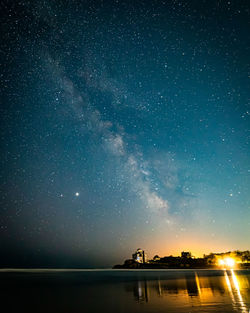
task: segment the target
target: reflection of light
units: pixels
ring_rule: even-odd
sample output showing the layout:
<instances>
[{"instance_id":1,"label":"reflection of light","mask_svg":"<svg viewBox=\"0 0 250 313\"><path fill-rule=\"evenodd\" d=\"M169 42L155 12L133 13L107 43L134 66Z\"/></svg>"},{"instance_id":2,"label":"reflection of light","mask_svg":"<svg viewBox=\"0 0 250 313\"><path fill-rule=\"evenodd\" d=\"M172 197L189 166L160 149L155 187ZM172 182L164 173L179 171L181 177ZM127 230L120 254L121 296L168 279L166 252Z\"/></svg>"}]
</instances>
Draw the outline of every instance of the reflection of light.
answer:
<instances>
[{"instance_id":1,"label":"reflection of light","mask_svg":"<svg viewBox=\"0 0 250 313\"><path fill-rule=\"evenodd\" d=\"M231 282L228 275L226 269L225 272L224 271L227 286L231 297L232 299L233 305L236 305L238 302L242 313L248 313L248 311L245 305L240 291L240 287L236 276L233 269L231 269L231 275L233 283L233 285ZM238 301L236 301L236 298L237 298ZM235 298L236 295L237 297ZM236 294L235 292L236 290Z\"/></svg>"},{"instance_id":2,"label":"reflection of light","mask_svg":"<svg viewBox=\"0 0 250 313\"><path fill-rule=\"evenodd\" d=\"M195 273L195 279L198 291L199 295L201 294L200 283L199 282L199 278L196 272Z\"/></svg>"},{"instance_id":3,"label":"reflection of light","mask_svg":"<svg viewBox=\"0 0 250 313\"><path fill-rule=\"evenodd\" d=\"M138 295L140 299L142 296L142 289L141 282L139 282L138 285Z\"/></svg>"},{"instance_id":4,"label":"reflection of light","mask_svg":"<svg viewBox=\"0 0 250 313\"><path fill-rule=\"evenodd\" d=\"M248 313L248 311L245 305L240 291L240 287L236 276L232 268L231 273L232 273L232 277L234 285L234 286L236 290L239 301L239 303L243 313Z\"/></svg>"},{"instance_id":5,"label":"reflection of light","mask_svg":"<svg viewBox=\"0 0 250 313\"><path fill-rule=\"evenodd\" d=\"M162 293L161 282L162 281L158 280L158 288L159 294L161 297Z\"/></svg>"},{"instance_id":6,"label":"reflection of light","mask_svg":"<svg viewBox=\"0 0 250 313\"><path fill-rule=\"evenodd\" d=\"M231 297L232 299L233 304L235 303L235 299L232 291L231 283L228 276L227 272L225 269L224 273L226 281L227 286Z\"/></svg>"}]
</instances>

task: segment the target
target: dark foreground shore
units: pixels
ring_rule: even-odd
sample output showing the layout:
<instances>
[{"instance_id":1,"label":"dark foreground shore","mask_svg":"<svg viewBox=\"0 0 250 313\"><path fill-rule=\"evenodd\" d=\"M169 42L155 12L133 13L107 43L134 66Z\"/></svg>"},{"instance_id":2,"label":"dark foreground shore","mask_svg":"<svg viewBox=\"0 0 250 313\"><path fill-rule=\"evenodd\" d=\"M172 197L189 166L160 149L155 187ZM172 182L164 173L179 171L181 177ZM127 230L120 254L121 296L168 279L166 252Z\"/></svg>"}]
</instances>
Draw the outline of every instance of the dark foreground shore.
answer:
<instances>
[{"instance_id":1,"label":"dark foreground shore","mask_svg":"<svg viewBox=\"0 0 250 313\"><path fill-rule=\"evenodd\" d=\"M239 312L248 313L250 306L250 270L244 270L168 270L125 269L117 270L38 270L0 270L1 305L11 312L18 311L29 312L64 313L69 312L80 313L94 313L103 311L113 313L125 312L136 313L157 313L170 312L174 313L199 312Z\"/></svg>"}]
</instances>

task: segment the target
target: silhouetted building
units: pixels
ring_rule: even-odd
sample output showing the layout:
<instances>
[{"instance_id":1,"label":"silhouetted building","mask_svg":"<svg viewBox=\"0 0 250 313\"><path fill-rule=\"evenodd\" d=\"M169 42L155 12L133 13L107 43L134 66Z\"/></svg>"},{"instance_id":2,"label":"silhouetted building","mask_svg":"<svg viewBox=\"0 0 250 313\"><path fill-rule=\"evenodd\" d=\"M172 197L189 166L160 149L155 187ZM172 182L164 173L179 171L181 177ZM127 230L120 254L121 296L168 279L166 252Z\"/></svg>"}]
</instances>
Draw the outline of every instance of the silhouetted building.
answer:
<instances>
[{"instance_id":1,"label":"silhouetted building","mask_svg":"<svg viewBox=\"0 0 250 313\"><path fill-rule=\"evenodd\" d=\"M157 255L156 254L153 258L153 261L159 261L161 258Z\"/></svg>"},{"instance_id":2,"label":"silhouetted building","mask_svg":"<svg viewBox=\"0 0 250 313\"><path fill-rule=\"evenodd\" d=\"M192 258L191 252L183 252L185 251L181 252L181 257L184 258Z\"/></svg>"},{"instance_id":3,"label":"silhouetted building","mask_svg":"<svg viewBox=\"0 0 250 313\"><path fill-rule=\"evenodd\" d=\"M144 251L145 250L143 250L139 248L139 250L138 248L134 254L132 254L132 257L136 262L141 263L145 263L146 261L146 255Z\"/></svg>"}]
</instances>

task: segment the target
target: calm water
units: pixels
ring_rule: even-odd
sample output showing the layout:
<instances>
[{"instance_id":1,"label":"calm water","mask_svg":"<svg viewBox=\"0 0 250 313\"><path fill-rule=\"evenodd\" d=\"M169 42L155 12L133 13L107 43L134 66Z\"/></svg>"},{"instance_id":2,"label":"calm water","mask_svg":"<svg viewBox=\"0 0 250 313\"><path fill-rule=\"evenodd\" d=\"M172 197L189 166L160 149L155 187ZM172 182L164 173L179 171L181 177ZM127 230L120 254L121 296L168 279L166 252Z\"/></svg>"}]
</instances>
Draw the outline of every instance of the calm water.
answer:
<instances>
[{"instance_id":1,"label":"calm water","mask_svg":"<svg viewBox=\"0 0 250 313\"><path fill-rule=\"evenodd\" d=\"M89 271L28 271L0 271L1 301L1 307L7 307L6 312L35 312L52 313L105 312L115 313L124 312L128 313L141 312L159 313L178 312L237 312L250 313L250 271L228 271L220 270L216 271L202 270L156 270L152 271L144 270L135 270L131 271L121 270Z\"/></svg>"}]
</instances>

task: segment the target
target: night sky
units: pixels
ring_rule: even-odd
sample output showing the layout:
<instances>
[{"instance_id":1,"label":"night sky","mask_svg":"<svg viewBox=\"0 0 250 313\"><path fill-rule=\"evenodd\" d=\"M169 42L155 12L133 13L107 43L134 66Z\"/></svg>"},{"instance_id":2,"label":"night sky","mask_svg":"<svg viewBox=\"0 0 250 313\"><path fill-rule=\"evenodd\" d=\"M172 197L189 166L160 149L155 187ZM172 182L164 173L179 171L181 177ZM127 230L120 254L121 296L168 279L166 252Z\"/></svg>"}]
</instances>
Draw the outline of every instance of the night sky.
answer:
<instances>
[{"instance_id":1,"label":"night sky","mask_svg":"<svg viewBox=\"0 0 250 313\"><path fill-rule=\"evenodd\" d=\"M36 0L32 1L3 1L1 8L1 124L1 138L0 243L1 251L0 266L67 267L104 267L123 262L139 247L145 249L149 257L180 254L184 249L198 256L205 253L250 249L250 153L249 66L250 44L249 29L250 1L199 0L132 1L61 1Z\"/></svg>"}]
</instances>

